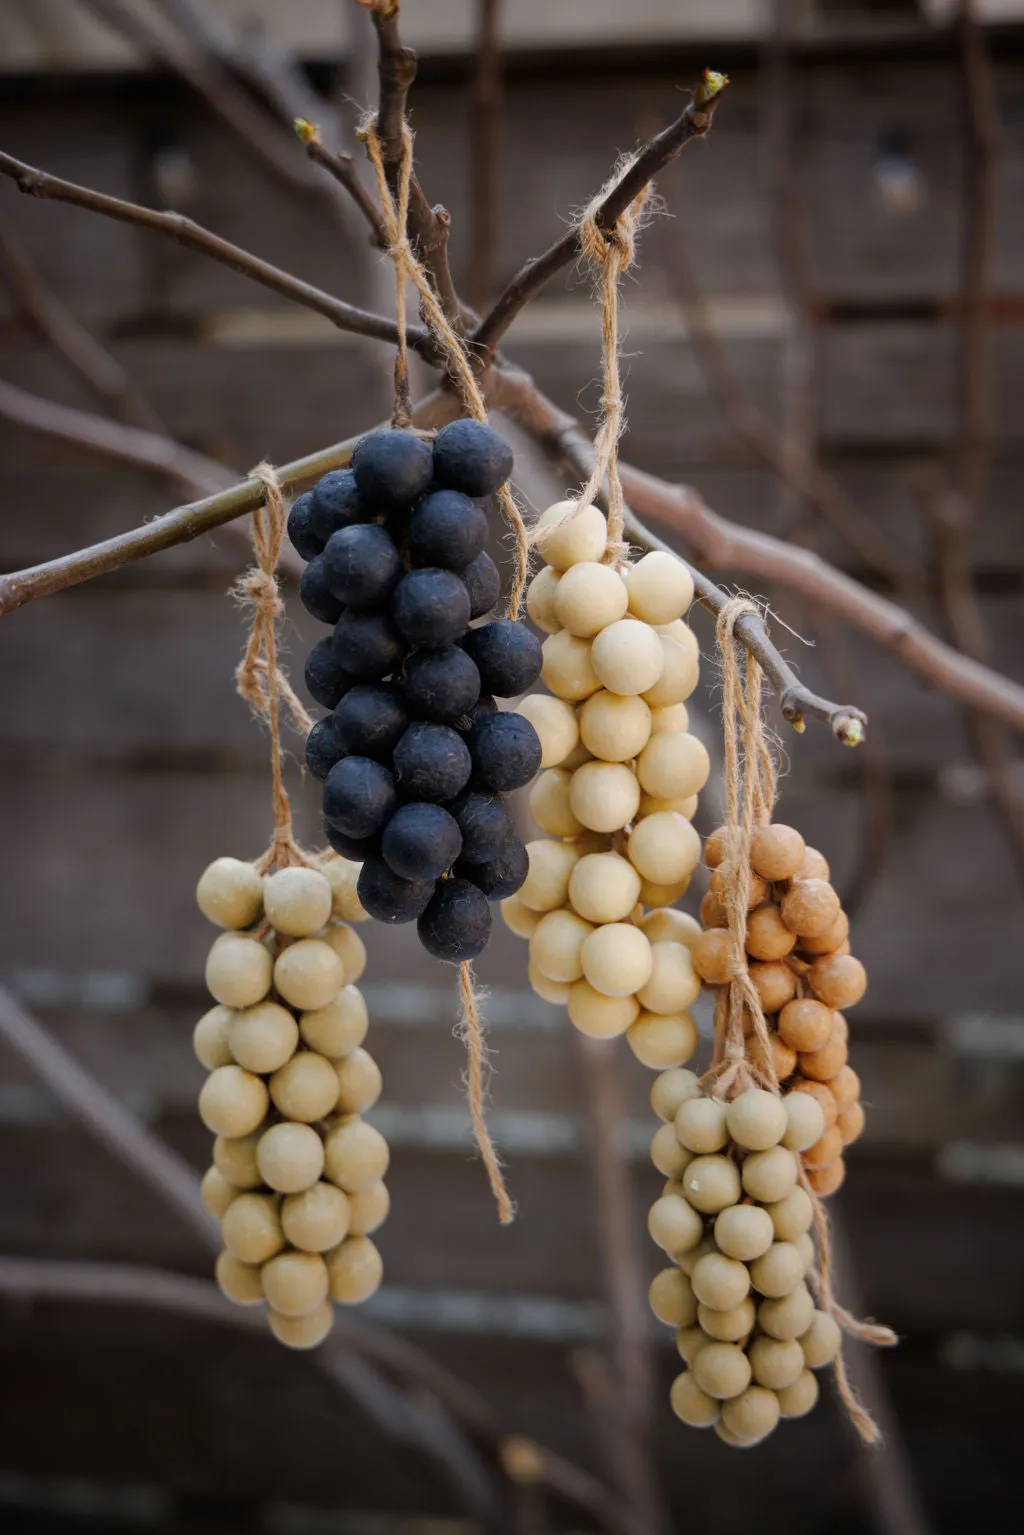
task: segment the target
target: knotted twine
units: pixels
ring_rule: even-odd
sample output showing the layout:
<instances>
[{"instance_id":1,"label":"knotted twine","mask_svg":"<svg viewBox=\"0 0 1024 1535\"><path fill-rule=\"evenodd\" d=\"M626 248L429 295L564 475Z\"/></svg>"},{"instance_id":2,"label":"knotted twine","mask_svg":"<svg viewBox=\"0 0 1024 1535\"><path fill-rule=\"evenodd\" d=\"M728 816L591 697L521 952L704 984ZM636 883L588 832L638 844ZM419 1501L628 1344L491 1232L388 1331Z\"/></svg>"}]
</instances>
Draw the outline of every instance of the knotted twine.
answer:
<instances>
[{"instance_id":1,"label":"knotted twine","mask_svg":"<svg viewBox=\"0 0 1024 1535\"><path fill-rule=\"evenodd\" d=\"M723 678L723 719L726 808L726 854L718 867L724 876L724 898L730 941L729 983L719 989L716 1005L713 1062L701 1085L718 1098L730 1098L753 1086L778 1094L782 1091L774 1068L769 1032L758 992L750 979L745 944L751 877L750 850L754 831L770 823L777 790L777 770L762 712L762 671L757 659L736 640L735 623L745 613L760 614L755 604L742 595L728 601L717 617L716 632ZM890 1328L856 1319L836 1301L832 1289L833 1252L829 1220L823 1202L811 1185L801 1159L799 1180L811 1200L816 1243L815 1268L808 1276L820 1306L850 1335L877 1346L893 1346L897 1340ZM876 1423L856 1397L840 1350L833 1364L838 1395L862 1441L871 1444L881 1437ZM802 989L799 966L794 966Z\"/></svg>"}]
</instances>

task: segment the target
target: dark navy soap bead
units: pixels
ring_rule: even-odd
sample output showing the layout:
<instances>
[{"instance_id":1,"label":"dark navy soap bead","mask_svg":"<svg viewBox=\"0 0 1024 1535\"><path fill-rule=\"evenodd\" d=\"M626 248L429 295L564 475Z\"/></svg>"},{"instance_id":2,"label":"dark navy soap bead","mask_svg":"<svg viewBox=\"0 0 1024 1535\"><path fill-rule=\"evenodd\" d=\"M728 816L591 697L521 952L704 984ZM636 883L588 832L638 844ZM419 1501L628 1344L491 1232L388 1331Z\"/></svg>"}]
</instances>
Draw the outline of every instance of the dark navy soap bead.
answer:
<instances>
[{"instance_id":1,"label":"dark navy soap bead","mask_svg":"<svg viewBox=\"0 0 1024 1535\"><path fill-rule=\"evenodd\" d=\"M318 555L307 564L300 578L299 593L302 604L313 617L324 623L335 624L344 611L344 604L331 592L326 583L322 555Z\"/></svg>"},{"instance_id":2,"label":"dark navy soap bead","mask_svg":"<svg viewBox=\"0 0 1024 1535\"><path fill-rule=\"evenodd\" d=\"M459 827L462 837L462 849L459 862L468 864L489 862L499 855L512 836L514 823L511 809L500 795L471 790L464 793L449 807Z\"/></svg>"},{"instance_id":3,"label":"dark navy soap bead","mask_svg":"<svg viewBox=\"0 0 1024 1535\"><path fill-rule=\"evenodd\" d=\"M473 882L490 901L503 900L517 892L525 882L529 869L529 859L525 846L519 838L512 836L507 842L496 858L484 863L471 863L461 859L455 866L456 875Z\"/></svg>"},{"instance_id":4,"label":"dark navy soap bead","mask_svg":"<svg viewBox=\"0 0 1024 1535\"><path fill-rule=\"evenodd\" d=\"M426 909L434 893L435 885L433 881L411 882L396 875L382 859L372 858L364 861L357 882L357 892L360 902L369 915L379 921L394 925L415 921Z\"/></svg>"},{"instance_id":5,"label":"dark navy soap bead","mask_svg":"<svg viewBox=\"0 0 1024 1535\"><path fill-rule=\"evenodd\" d=\"M295 500L289 512L287 522L287 530L290 541L301 558L307 562L317 556L323 550L324 542L314 531L310 522L310 505L312 492L305 492Z\"/></svg>"},{"instance_id":6,"label":"dark navy soap bead","mask_svg":"<svg viewBox=\"0 0 1024 1535\"><path fill-rule=\"evenodd\" d=\"M512 448L489 426L469 417L452 422L440 430L434 443L433 455L435 476L439 484L471 496L484 496L497 490L511 475L514 462Z\"/></svg>"},{"instance_id":7,"label":"dark navy soap bead","mask_svg":"<svg viewBox=\"0 0 1024 1535\"><path fill-rule=\"evenodd\" d=\"M487 538L488 528L486 515L474 501L456 491L438 490L430 493L420 502L409 521L408 532L409 549L412 563L420 567L436 567L461 572L483 551Z\"/></svg>"},{"instance_id":8,"label":"dark navy soap bead","mask_svg":"<svg viewBox=\"0 0 1024 1535\"><path fill-rule=\"evenodd\" d=\"M398 796L393 774L380 763L367 757L349 756L335 764L327 776L323 797L323 809L326 819L348 836L358 838L370 837L381 831L398 806Z\"/></svg>"},{"instance_id":9,"label":"dark navy soap bead","mask_svg":"<svg viewBox=\"0 0 1024 1535\"><path fill-rule=\"evenodd\" d=\"M357 862L365 862L368 858L380 858L380 835L363 838L350 837L340 831L325 819L323 823L325 839L334 851L347 859Z\"/></svg>"},{"instance_id":10,"label":"dark navy soap bead","mask_svg":"<svg viewBox=\"0 0 1024 1535\"><path fill-rule=\"evenodd\" d=\"M459 856L462 845L461 833L453 816L438 804L414 802L401 805L392 817L384 831L381 844L383 858L395 874L412 881L435 880L450 869Z\"/></svg>"},{"instance_id":11,"label":"dark navy soap bead","mask_svg":"<svg viewBox=\"0 0 1024 1535\"><path fill-rule=\"evenodd\" d=\"M478 720L488 717L498 712L498 706L493 696L488 694L482 694L467 716L467 728L471 728Z\"/></svg>"},{"instance_id":12,"label":"dark navy soap bead","mask_svg":"<svg viewBox=\"0 0 1024 1535\"><path fill-rule=\"evenodd\" d=\"M480 676L474 663L460 646L452 645L440 650L418 650L406 660L402 674L402 685L412 710L430 720L451 724L467 716L478 700L480 693Z\"/></svg>"},{"instance_id":13,"label":"dark navy soap bead","mask_svg":"<svg viewBox=\"0 0 1024 1535\"><path fill-rule=\"evenodd\" d=\"M360 498L351 469L328 471L316 484L310 494L309 521L313 533L325 544L332 534L345 527L368 520L368 512Z\"/></svg>"},{"instance_id":14,"label":"dark navy soap bead","mask_svg":"<svg viewBox=\"0 0 1024 1535\"><path fill-rule=\"evenodd\" d=\"M495 791L508 792L521 787L530 782L540 768L541 745L533 725L520 714L500 712L475 722L470 732L469 744L473 762L474 777L478 782Z\"/></svg>"},{"instance_id":15,"label":"dark navy soap bead","mask_svg":"<svg viewBox=\"0 0 1024 1535\"><path fill-rule=\"evenodd\" d=\"M411 724L394 750L393 771L402 799L444 803L459 795L468 782L472 766L469 750L461 735L446 725L418 722Z\"/></svg>"},{"instance_id":16,"label":"dark navy soap bead","mask_svg":"<svg viewBox=\"0 0 1024 1535\"><path fill-rule=\"evenodd\" d=\"M352 456L352 469L360 495L370 504L384 511L397 510L410 505L428 490L433 478L433 464L430 446L411 431L385 429L368 434L359 441Z\"/></svg>"},{"instance_id":17,"label":"dark navy soap bead","mask_svg":"<svg viewBox=\"0 0 1024 1535\"><path fill-rule=\"evenodd\" d=\"M330 770L343 754L333 734L330 716L315 723L308 734L305 745L305 761L308 771L319 780L325 780Z\"/></svg>"},{"instance_id":18,"label":"dark navy soap bead","mask_svg":"<svg viewBox=\"0 0 1024 1535\"><path fill-rule=\"evenodd\" d=\"M470 596L470 618L481 617L490 612L498 602L501 589L501 580L499 571L490 555L483 551L460 574Z\"/></svg>"},{"instance_id":19,"label":"dark navy soap bead","mask_svg":"<svg viewBox=\"0 0 1024 1535\"><path fill-rule=\"evenodd\" d=\"M419 919L417 930L424 948L435 958L455 963L471 960L481 953L486 946L491 930L491 912L486 898L475 885L464 879L452 878L439 883L432 899Z\"/></svg>"},{"instance_id":20,"label":"dark navy soap bead","mask_svg":"<svg viewBox=\"0 0 1024 1535\"><path fill-rule=\"evenodd\" d=\"M386 612L346 611L336 624L332 643L339 662L353 677L363 681L377 680L397 670L405 657L408 647Z\"/></svg>"},{"instance_id":21,"label":"dark navy soap bead","mask_svg":"<svg viewBox=\"0 0 1024 1535\"><path fill-rule=\"evenodd\" d=\"M400 555L389 533L377 524L361 523L338 531L329 538L322 555L324 578L330 591L349 607L371 608L386 602L401 576L403 568Z\"/></svg>"},{"instance_id":22,"label":"dark navy soap bead","mask_svg":"<svg viewBox=\"0 0 1024 1535\"><path fill-rule=\"evenodd\" d=\"M371 757L388 765L394 749L409 723L409 715L400 691L394 683L356 684L348 691L335 710L332 719L334 735L345 753Z\"/></svg>"},{"instance_id":23,"label":"dark navy soap bead","mask_svg":"<svg viewBox=\"0 0 1024 1535\"><path fill-rule=\"evenodd\" d=\"M304 674L305 686L311 697L324 708L333 709L351 686L353 679L341 665L334 650L333 637L325 637L316 644L310 652L305 663Z\"/></svg>"},{"instance_id":24,"label":"dark navy soap bead","mask_svg":"<svg viewBox=\"0 0 1024 1535\"><path fill-rule=\"evenodd\" d=\"M542 647L536 636L522 624L506 619L499 619L468 631L459 643L474 661L480 674L483 691L501 697L514 697L523 693L535 683L540 674L542 663Z\"/></svg>"},{"instance_id":25,"label":"dark navy soap bead","mask_svg":"<svg viewBox=\"0 0 1024 1535\"><path fill-rule=\"evenodd\" d=\"M426 568L412 571L403 577L396 587L392 600L391 611L397 628L412 644L433 649L443 648L460 638L469 623L470 601L466 586L454 572L440 569Z\"/></svg>"}]
</instances>

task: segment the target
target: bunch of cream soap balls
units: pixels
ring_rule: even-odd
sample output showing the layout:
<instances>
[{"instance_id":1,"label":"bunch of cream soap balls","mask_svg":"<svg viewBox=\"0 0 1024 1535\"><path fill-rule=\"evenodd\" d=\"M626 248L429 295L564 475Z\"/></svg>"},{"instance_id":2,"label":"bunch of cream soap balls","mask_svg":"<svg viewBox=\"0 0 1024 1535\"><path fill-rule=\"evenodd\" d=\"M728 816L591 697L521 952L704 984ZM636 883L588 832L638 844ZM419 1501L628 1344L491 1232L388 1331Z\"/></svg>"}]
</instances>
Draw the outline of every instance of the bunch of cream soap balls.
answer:
<instances>
[{"instance_id":1,"label":"bunch of cream soap balls","mask_svg":"<svg viewBox=\"0 0 1024 1535\"><path fill-rule=\"evenodd\" d=\"M530 792L530 812L546 836L528 844L529 873L519 892L501 903L506 924L530 943L529 979L534 990L548 1001L566 1004L572 1024L589 1036L605 1038L626 1034L637 1058L655 1070L688 1061L697 1046L697 1031L689 1011L701 988L689 955L700 925L671 906L685 891L701 855L701 842L691 823L710 765L705 746L689 732L686 702L698 680L698 651L693 633L682 620L693 599L693 581L685 564L664 552L653 552L620 571L602 562L607 546L607 523L599 508L564 502L547 509L537 524L536 545L546 564L533 579L526 599L529 616L545 634L542 679L550 692L530 694L517 708L534 725L542 745L541 771Z\"/></svg>"},{"instance_id":2,"label":"bunch of cream soap balls","mask_svg":"<svg viewBox=\"0 0 1024 1535\"><path fill-rule=\"evenodd\" d=\"M320 868L290 867L262 876L252 864L220 857L204 871L196 891L202 914L224 930L210 949L205 979L216 1004L199 1020L193 1035L194 1052L209 1074L199 1096L199 1116L214 1135L213 1164L202 1180L203 1203L220 1224L224 1248L216 1263L216 1280L227 1298L240 1305L266 1304L270 1329L283 1344L296 1349L314 1348L332 1328L333 1302L356 1305L375 1292L383 1275L380 1255L370 1236L388 1215L388 1147L380 1132L361 1117L381 1092L381 1072L363 1045L368 1025L366 1004L355 984L365 967L365 947L350 923L366 918L355 891L360 865L332 857Z\"/></svg>"}]
</instances>

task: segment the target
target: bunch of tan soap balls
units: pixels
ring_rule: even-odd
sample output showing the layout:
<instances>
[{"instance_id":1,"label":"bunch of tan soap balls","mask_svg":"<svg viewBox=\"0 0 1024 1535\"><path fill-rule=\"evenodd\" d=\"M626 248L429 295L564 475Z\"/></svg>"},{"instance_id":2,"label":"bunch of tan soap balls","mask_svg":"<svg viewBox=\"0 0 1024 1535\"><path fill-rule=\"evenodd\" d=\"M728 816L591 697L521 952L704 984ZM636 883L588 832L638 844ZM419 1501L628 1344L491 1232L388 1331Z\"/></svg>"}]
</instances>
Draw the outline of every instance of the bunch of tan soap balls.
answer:
<instances>
[{"instance_id":1,"label":"bunch of tan soap balls","mask_svg":"<svg viewBox=\"0 0 1024 1535\"><path fill-rule=\"evenodd\" d=\"M813 1372L833 1361L840 1350L840 1328L831 1314L816 1307L805 1278L814 1261L812 1200L800 1183L798 1157L822 1135L825 1120L817 1100L795 1090L780 1097L758 1087L741 1092L729 1104L706 1094L693 1072L675 1067L658 1076L651 1091L652 1106L663 1122L652 1142L652 1159L668 1180L649 1214L649 1234L673 1262L655 1276L650 1288L650 1305L658 1320L676 1329L678 1351L686 1366L671 1387L670 1402L679 1419L696 1428L711 1427L724 1442L742 1448L761 1442L785 1418L805 1416L818 1400L818 1385Z\"/></svg>"},{"instance_id":2,"label":"bunch of tan soap balls","mask_svg":"<svg viewBox=\"0 0 1024 1535\"><path fill-rule=\"evenodd\" d=\"M371 1237L388 1216L388 1145L378 1130L361 1117L379 1099L382 1073L363 1045L368 1026L366 1003L355 984L365 967L365 947L351 924L366 917L355 892L360 865L332 856L320 868L288 867L262 876L251 863L225 857L216 859L198 880L197 901L202 914L224 930L211 946L205 980L216 1004L197 1022L193 1039L196 1056L209 1073L199 1096L199 1116L214 1135L213 1163L201 1182L204 1204L220 1224L224 1247L214 1269L219 1288L235 1304L266 1305L270 1331L289 1348L310 1349L324 1340L333 1322L332 1302L357 1305L375 1292L382 1278L382 1259Z\"/></svg>"},{"instance_id":3,"label":"bunch of tan soap balls","mask_svg":"<svg viewBox=\"0 0 1024 1535\"><path fill-rule=\"evenodd\" d=\"M595 1038L625 1035L637 1057L654 1070L682 1063L696 1050L697 1031L689 1010L701 987L689 955L700 925L671 907L687 888L702 849L691 821L710 767L706 748L688 729L686 701L698 681L697 641L683 618L693 599L693 581L685 564L664 552L653 552L621 570L604 563L608 526L599 508L560 502L539 518L535 543L545 563L526 595L529 616L544 633L542 679L550 692L530 694L517 707L537 731L542 747L541 772L530 790L530 812L545 836L528 843L529 871L521 890L501 903L504 918L511 931L530 941L529 980L536 993L552 1003L565 1004L574 1027Z\"/></svg>"}]
</instances>

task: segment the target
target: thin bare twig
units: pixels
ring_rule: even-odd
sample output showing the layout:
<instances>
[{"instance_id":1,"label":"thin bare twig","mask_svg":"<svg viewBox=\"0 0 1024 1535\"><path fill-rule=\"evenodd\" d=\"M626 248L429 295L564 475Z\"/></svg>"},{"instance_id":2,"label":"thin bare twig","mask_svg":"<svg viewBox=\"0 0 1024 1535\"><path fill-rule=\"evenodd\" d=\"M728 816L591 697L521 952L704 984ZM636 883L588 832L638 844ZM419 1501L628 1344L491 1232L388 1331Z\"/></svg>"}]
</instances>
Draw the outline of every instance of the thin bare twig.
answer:
<instances>
[{"instance_id":1,"label":"thin bare twig","mask_svg":"<svg viewBox=\"0 0 1024 1535\"><path fill-rule=\"evenodd\" d=\"M500 137L502 105L501 52L501 0L476 0L476 62L472 91L471 160L473 224L469 273L471 302L479 310L493 298L498 240Z\"/></svg>"},{"instance_id":2,"label":"thin bare twig","mask_svg":"<svg viewBox=\"0 0 1024 1535\"><path fill-rule=\"evenodd\" d=\"M386 231L382 215L373 198L361 182L352 156L346 152L333 151L324 144L319 124L297 116L294 121L295 131L309 158L326 170L349 193L371 230L371 243L379 249L387 249Z\"/></svg>"}]
</instances>

